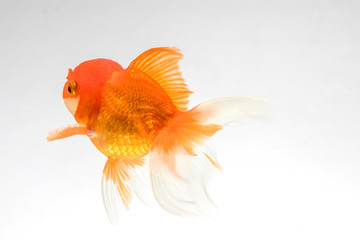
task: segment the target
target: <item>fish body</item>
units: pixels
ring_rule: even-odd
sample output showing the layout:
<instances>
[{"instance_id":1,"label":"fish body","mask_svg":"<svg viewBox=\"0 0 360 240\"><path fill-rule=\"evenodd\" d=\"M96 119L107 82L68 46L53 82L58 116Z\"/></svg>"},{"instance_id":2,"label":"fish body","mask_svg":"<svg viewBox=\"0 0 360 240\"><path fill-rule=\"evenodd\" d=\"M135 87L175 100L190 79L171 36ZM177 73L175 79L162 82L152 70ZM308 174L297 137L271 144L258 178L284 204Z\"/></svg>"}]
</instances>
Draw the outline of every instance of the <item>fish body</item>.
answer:
<instances>
[{"instance_id":1,"label":"fish body","mask_svg":"<svg viewBox=\"0 0 360 240\"><path fill-rule=\"evenodd\" d=\"M153 140L156 135L178 112L175 106L169 97L159 84L141 72L125 70L114 74L104 88L103 99L99 108L99 111L96 117L90 125L97 136L91 139L95 146L106 156L113 159L124 158L139 158L145 156L149 151Z\"/></svg>"},{"instance_id":2,"label":"fish body","mask_svg":"<svg viewBox=\"0 0 360 240\"><path fill-rule=\"evenodd\" d=\"M74 117L78 124L51 132L48 136L49 141L76 135L87 135L98 150L108 158L103 171L102 193L106 210L110 219L113 223L117 221L118 209L114 195L119 195L124 207L129 207L134 189L130 183L138 176L132 175L135 169L144 167L145 163L149 161L149 176L154 195L161 207L170 212L179 215L211 215L217 209L207 194L206 186L209 171L214 168L221 169L214 154L206 146L207 140L229 122L255 117L261 117L268 109L267 104L248 98L220 98L207 101L187 111L188 96L193 92L188 90L177 63L183 56L177 48L152 48L139 55L125 70L116 62L106 59L96 59L83 62L72 71L70 68L63 91L63 97L65 104Z\"/></svg>"}]
</instances>

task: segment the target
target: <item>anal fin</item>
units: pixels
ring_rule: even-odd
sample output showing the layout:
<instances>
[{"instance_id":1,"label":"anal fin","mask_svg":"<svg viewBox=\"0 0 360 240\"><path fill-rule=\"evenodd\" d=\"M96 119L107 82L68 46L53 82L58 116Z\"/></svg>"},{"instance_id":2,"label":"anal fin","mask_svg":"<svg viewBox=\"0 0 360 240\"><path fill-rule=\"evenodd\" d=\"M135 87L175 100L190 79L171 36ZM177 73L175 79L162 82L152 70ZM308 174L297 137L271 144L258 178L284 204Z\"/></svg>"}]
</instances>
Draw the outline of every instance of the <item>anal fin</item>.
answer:
<instances>
[{"instance_id":1,"label":"anal fin","mask_svg":"<svg viewBox=\"0 0 360 240\"><path fill-rule=\"evenodd\" d=\"M141 158L129 159L117 159L117 160L109 158L106 163L103 172L101 188L102 186L102 195L105 208L108 216L112 224L116 224L118 222L118 218L120 211L123 205L127 209L129 209L129 206L132 200L132 194L133 192L143 201L142 197L147 195L146 185L150 185L145 182L146 177L140 176L135 176L133 175L145 174L145 171L138 171L144 167L145 160Z\"/></svg>"}]
</instances>

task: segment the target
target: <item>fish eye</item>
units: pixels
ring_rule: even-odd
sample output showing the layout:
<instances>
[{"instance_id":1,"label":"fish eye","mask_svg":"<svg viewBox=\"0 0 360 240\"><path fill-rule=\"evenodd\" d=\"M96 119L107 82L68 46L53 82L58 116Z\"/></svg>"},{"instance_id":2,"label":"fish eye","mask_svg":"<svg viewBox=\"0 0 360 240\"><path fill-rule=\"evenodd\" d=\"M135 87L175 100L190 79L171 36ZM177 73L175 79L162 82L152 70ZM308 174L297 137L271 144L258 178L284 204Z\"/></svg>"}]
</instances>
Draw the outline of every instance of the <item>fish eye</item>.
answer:
<instances>
[{"instance_id":1,"label":"fish eye","mask_svg":"<svg viewBox=\"0 0 360 240\"><path fill-rule=\"evenodd\" d=\"M71 81L73 82L70 82L68 88L67 89L69 93L74 95L76 93L76 89L77 85L75 81Z\"/></svg>"}]
</instances>

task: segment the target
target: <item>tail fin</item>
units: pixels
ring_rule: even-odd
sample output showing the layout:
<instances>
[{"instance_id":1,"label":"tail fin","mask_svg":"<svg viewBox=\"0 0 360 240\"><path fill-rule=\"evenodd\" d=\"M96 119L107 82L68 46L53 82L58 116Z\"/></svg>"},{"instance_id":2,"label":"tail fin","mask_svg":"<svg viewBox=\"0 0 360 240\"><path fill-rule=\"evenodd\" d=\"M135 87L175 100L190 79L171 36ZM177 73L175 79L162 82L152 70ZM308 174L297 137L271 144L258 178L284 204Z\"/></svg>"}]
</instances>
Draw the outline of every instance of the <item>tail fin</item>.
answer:
<instances>
[{"instance_id":1,"label":"tail fin","mask_svg":"<svg viewBox=\"0 0 360 240\"><path fill-rule=\"evenodd\" d=\"M200 121L204 124L216 124L224 126L231 122L243 122L252 119L266 119L270 117L272 113L272 108L267 104L259 100L253 98L237 97L223 97L221 98L217 98L206 101L200 104L193 109L193 111L197 112L199 121Z\"/></svg>"},{"instance_id":2,"label":"tail fin","mask_svg":"<svg viewBox=\"0 0 360 240\"><path fill-rule=\"evenodd\" d=\"M212 153L206 146L206 141L225 125L230 122L240 122L250 118L260 118L269 115L270 109L268 105L260 101L247 98L219 98L207 101L197 106L191 110L180 114L173 119L171 123L159 132L154 141L152 149L150 153L150 173L153 191L158 203L166 210L177 215L197 215L212 216L216 213L217 209L207 192L207 184L214 167L221 168L216 162L216 159Z\"/></svg>"}]
</instances>

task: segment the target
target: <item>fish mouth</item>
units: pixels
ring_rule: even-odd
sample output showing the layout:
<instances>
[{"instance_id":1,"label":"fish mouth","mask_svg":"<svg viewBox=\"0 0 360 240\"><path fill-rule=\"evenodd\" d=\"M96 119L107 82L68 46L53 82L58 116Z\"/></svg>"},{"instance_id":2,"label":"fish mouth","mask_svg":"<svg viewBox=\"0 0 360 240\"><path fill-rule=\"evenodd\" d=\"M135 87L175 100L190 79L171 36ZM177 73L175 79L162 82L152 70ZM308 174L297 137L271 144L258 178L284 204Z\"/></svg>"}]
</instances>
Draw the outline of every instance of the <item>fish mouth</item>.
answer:
<instances>
[{"instance_id":1,"label":"fish mouth","mask_svg":"<svg viewBox=\"0 0 360 240\"><path fill-rule=\"evenodd\" d=\"M64 102L69 112L74 116L75 116L76 111L78 107L79 99L79 97L70 98L70 97L68 98L64 98Z\"/></svg>"}]
</instances>

